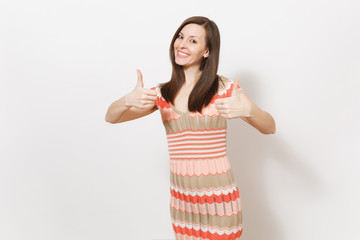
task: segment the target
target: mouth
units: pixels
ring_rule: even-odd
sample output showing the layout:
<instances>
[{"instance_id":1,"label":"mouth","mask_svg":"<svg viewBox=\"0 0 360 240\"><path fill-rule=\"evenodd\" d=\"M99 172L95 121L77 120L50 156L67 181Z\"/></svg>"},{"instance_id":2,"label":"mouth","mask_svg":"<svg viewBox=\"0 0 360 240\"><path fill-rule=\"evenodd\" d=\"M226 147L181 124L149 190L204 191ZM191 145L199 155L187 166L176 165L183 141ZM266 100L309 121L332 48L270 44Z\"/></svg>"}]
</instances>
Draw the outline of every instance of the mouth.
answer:
<instances>
[{"instance_id":1,"label":"mouth","mask_svg":"<svg viewBox=\"0 0 360 240\"><path fill-rule=\"evenodd\" d=\"M180 57L188 57L190 54L185 53L180 51L179 49L177 52L177 55Z\"/></svg>"}]
</instances>

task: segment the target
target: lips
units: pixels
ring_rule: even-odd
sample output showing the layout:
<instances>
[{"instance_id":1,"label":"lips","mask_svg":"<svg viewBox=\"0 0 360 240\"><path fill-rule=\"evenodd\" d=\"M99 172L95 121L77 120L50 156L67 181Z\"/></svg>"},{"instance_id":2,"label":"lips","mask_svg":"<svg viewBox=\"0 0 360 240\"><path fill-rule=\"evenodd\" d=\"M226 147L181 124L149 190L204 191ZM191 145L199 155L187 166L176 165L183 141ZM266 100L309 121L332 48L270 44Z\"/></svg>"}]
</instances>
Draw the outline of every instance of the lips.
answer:
<instances>
[{"instance_id":1,"label":"lips","mask_svg":"<svg viewBox=\"0 0 360 240\"><path fill-rule=\"evenodd\" d=\"M178 55L178 56L183 57L187 57L190 55L186 53L179 50L177 51Z\"/></svg>"}]
</instances>

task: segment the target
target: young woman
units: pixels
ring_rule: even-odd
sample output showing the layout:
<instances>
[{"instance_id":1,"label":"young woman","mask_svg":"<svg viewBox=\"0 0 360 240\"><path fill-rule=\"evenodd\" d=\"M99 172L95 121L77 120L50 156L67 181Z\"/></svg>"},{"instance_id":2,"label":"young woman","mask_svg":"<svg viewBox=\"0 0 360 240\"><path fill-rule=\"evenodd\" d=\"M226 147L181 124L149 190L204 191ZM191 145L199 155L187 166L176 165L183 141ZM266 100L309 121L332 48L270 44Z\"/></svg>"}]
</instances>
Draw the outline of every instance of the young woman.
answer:
<instances>
[{"instance_id":1,"label":"young woman","mask_svg":"<svg viewBox=\"0 0 360 240\"><path fill-rule=\"evenodd\" d=\"M136 87L130 92L111 104L106 114L106 121L112 123L119 123L143 117L159 109L167 135L170 159L171 200L170 205L172 226L175 233L176 239L206 239L221 240L240 239L243 230L242 219L242 210L240 196L226 153L226 139L227 119L240 118L250 124L264 134L272 134L276 132L275 122L272 116L258 107L251 101L238 84L239 79L233 80L217 75L220 44L220 33L215 23L205 17L195 16L187 19L182 23L174 35L170 45L170 57L172 64L172 75L170 80L150 89L144 89L141 71L137 70L138 80Z\"/></svg>"}]
</instances>

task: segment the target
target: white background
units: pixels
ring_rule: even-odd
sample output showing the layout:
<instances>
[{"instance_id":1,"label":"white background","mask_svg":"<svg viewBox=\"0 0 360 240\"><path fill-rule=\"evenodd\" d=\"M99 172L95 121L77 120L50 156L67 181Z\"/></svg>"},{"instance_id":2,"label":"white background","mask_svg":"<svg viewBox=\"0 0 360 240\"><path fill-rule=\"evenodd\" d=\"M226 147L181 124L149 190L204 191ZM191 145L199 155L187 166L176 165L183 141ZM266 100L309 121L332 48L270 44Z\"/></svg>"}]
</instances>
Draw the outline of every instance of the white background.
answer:
<instances>
[{"instance_id":1,"label":"white background","mask_svg":"<svg viewBox=\"0 0 360 240\"><path fill-rule=\"evenodd\" d=\"M228 120L228 155L242 198L244 229L242 240L359 239L360 189L359 139L360 35L360 3L354 0L332 1L327 0L221 1L103 1L97 0L27 1L9 0L0 2L0 145L0 240L116 240L174 240L170 219L170 203L168 154L166 138L159 111L140 119L119 124L105 123L105 114L110 104L134 88L137 80L136 67L142 71L146 89L169 80L171 72L168 49L172 36L182 21L191 16L202 15L216 21L221 33L221 52L219 74L233 79L241 77L239 84L258 106L272 115L276 121L277 131L275 135L264 135L240 119Z\"/></svg>"}]
</instances>

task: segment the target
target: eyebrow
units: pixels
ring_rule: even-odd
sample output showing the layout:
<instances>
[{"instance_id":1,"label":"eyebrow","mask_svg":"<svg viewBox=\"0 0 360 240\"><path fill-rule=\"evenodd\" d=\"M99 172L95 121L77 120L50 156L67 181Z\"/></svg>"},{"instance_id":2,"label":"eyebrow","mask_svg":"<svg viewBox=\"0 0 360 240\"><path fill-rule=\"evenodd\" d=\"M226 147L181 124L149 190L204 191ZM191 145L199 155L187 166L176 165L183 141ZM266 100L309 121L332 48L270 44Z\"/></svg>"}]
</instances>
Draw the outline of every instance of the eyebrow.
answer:
<instances>
[{"instance_id":1,"label":"eyebrow","mask_svg":"<svg viewBox=\"0 0 360 240\"><path fill-rule=\"evenodd\" d=\"M193 36L195 35L189 37L193 37L200 38L197 36ZM184 35L181 31L180 33L183 35Z\"/></svg>"}]
</instances>

